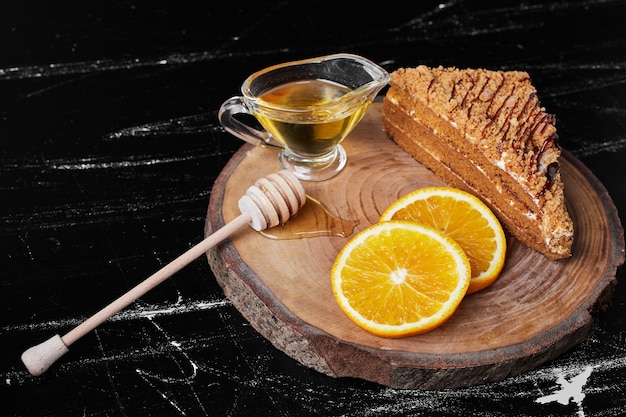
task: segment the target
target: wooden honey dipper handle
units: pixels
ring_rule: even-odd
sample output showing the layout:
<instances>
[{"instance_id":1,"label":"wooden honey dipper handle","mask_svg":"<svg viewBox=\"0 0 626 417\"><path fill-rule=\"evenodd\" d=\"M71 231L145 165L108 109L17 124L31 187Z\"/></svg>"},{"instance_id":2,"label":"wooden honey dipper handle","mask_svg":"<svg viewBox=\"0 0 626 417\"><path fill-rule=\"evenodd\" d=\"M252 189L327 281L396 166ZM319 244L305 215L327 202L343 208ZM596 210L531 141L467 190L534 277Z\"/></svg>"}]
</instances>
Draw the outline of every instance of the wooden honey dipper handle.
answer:
<instances>
[{"instance_id":1,"label":"wooden honey dipper handle","mask_svg":"<svg viewBox=\"0 0 626 417\"><path fill-rule=\"evenodd\" d=\"M70 345L149 291L154 288L236 231L247 225L258 231L284 223L300 209L306 201L305 191L297 178L286 169L260 179L246 191L239 201L240 215L168 264L61 337L56 335L42 343L25 350L21 356L22 361L30 373L35 376L41 375L58 359L66 353Z\"/></svg>"}]
</instances>

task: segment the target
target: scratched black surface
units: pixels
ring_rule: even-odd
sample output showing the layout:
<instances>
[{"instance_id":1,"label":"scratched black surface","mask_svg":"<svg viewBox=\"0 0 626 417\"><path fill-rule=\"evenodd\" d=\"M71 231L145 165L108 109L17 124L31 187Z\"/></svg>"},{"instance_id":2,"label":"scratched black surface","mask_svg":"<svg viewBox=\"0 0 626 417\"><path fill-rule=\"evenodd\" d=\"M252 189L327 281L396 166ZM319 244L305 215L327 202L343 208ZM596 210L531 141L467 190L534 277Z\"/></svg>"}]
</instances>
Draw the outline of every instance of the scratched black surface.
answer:
<instances>
[{"instance_id":1,"label":"scratched black surface","mask_svg":"<svg viewBox=\"0 0 626 417\"><path fill-rule=\"evenodd\" d=\"M626 2L609 0L546 2L467 1L421 2L417 5L345 3L340 13L336 2L263 1L226 3L123 1L2 5L0 9L0 221L0 345L0 392L2 416L279 416L334 415L385 416L529 415L618 416L626 407L626 332L624 283L619 283L610 309L600 316L590 340L533 371L496 383L462 389L433 391L399 391L358 380L328 378L293 361L256 333L224 296L204 259L200 259L71 346L70 351L41 377L30 377L18 358L25 348L67 331L200 240L212 184L239 144L216 123L220 102L235 94L246 75L269 64L340 51L362 54L390 69L420 64L528 70L546 108L557 116L562 145L581 159L606 186L623 219L626 212L626 25Z\"/></svg>"}]
</instances>

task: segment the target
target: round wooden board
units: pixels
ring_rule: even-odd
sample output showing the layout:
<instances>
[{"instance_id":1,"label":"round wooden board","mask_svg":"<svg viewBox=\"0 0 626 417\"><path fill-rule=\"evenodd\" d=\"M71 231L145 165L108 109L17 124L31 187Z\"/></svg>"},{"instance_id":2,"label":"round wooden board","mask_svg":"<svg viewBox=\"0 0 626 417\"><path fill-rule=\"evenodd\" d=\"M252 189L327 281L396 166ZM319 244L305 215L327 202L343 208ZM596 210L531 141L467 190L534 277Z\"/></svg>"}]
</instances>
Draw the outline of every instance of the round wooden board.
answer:
<instances>
[{"instance_id":1,"label":"round wooden board","mask_svg":"<svg viewBox=\"0 0 626 417\"><path fill-rule=\"evenodd\" d=\"M380 338L360 329L344 315L337 305L331 291L329 272L337 254L349 238L330 237L284 240L271 240L248 228L240 231L207 253L210 265L225 294L254 328L283 352L307 366L334 377L357 377L396 388L442 389L496 381L531 369L553 358L587 338L593 328L593 312L606 307L615 284L616 269L624 261L624 235L615 207L603 186L585 166L568 153L563 152L561 173L565 184L567 205L574 222L576 235L572 258L554 262L509 237L506 266L496 282L483 291L467 296L451 319L440 327L426 334L400 339ZM344 143L349 159L346 169L334 179L317 183L303 182L307 194L322 202L329 211L340 218L358 220L357 231L375 223L384 209L399 197L417 188L442 182L388 139L382 128L382 106L376 102ZM276 150L245 145L233 157L214 184L209 205L206 226L207 235L220 228L239 214L236 202L257 179L279 169Z\"/></svg>"}]
</instances>

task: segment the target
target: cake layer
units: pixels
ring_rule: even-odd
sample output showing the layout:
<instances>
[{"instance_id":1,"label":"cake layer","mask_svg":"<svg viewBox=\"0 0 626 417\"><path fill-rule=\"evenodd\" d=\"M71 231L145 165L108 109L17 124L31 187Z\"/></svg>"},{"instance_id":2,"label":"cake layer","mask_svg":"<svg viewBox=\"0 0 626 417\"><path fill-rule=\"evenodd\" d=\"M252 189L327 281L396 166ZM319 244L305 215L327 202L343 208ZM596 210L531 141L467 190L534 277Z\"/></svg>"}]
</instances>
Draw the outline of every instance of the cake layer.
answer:
<instances>
[{"instance_id":1,"label":"cake layer","mask_svg":"<svg viewBox=\"0 0 626 417\"><path fill-rule=\"evenodd\" d=\"M481 70L477 72L436 70L419 67L419 70L400 70L392 75L391 87L383 103L383 121L386 132L402 148L452 186L466 190L478 196L489 205L508 231L523 243L553 259L570 256L574 227L564 205L563 190L557 160L560 155L553 116L547 115L540 106L526 73L506 73Z\"/></svg>"},{"instance_id":2,"label":"cake layer","mask_svg":"<svg viewBox=\"0 0 626 417\"><path fill-rule=\"evenodd\" d=\"M424 142L436 142L440 139L428 128L402 116L394 117L398 112L397 108L391 111L390 106L398 107L386 100L384 104L388 113L393 114L388 118L384 118L384 127L386 131L400 147L429 169L450 186L462 189L480 197L494 212L506 229L524 244L539 251L543 251L544 243L534 237L538 233L531 233L531 230L540 230L539 222L521 214L531 212L528 207L518 202L511 204L506 204L502 201L503 195L494 193L495 189L484 186L492 181L459 152L455 149L439 147L435 149L429 149ZM421 136L422 140L419 144L412 140L407 131ZM442 160L455 162L442 163ZM410 127L406 124L414 124Z\"/></svg>"}]
</instances>

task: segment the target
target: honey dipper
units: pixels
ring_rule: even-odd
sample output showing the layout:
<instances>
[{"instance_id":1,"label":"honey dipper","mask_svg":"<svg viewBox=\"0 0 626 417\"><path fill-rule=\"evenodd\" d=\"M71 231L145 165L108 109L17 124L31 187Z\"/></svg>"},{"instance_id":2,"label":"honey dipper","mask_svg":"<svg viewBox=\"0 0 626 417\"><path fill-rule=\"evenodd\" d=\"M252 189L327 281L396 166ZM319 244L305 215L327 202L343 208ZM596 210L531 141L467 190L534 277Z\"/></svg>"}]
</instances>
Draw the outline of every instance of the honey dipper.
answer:
<instances>
[{"instance_id":1,"label":"honey dipper","mask_svg":"<svg viewBox=\"0 0 626 417\"><path fill-rule=\"evenodd\" d=\"M290 217L296 214L306 201L305 191L297 178L290 171L282 170L260 179L246 191L245 195L241 197L238 203L240 215L127 292L61 337L57 335L24 351L21 357L23 363L32 375L38 376L45 372L55 361L68 352L68 347L93 329L174 274L213 247L247 224L257 231L273 227L286 222Z\"/></svg>"}]
</instances>

